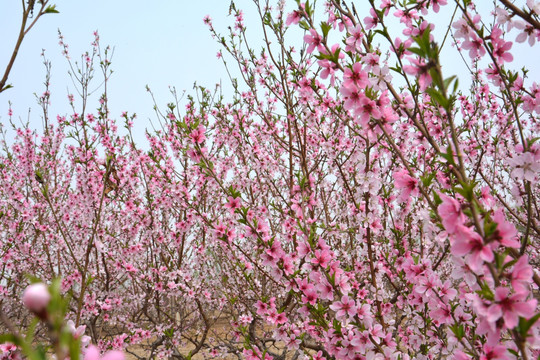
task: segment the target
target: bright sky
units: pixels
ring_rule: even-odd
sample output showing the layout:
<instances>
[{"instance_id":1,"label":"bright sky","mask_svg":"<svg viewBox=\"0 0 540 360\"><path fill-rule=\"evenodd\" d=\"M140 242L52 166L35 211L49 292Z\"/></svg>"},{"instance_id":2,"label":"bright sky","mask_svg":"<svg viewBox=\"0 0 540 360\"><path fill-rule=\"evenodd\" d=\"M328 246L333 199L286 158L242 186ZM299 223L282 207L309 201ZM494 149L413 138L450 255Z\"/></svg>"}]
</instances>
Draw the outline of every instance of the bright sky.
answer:
<instances>
[{"instance_id":1,"label":"bright sky","mask_svg":"<svg viewBox=\"0 0 540 360\"><path fill-rule=\"evenodd\" d=\"M226 0L208 0L202 1L174 0L144 1L140 0L122 1L96 0L91 1L51 0L61 13L44 15L24 40L8 81L15 87L0 94L0 121L7 122L8 101L12 102L14 114L26 121L28 117L28 109L32 108L30 123L39 126L41 119L34 93L42 94L45 70L40 56L42 49L46 49L46 55L52 62L52 80L51 115L70 113L66 95L75 91L67 73L69 69L67 62L61 55L61 48L58 44L58 29L60 29L70 47L70 53L73 60L79 59L80 54L91 49L94 29L99 31L102 46L110 45L115 48L112 63L113 75L110 82L111 115L118 118L122 111L135 112L141 122L153 116L153 101L144 88L148 84L155 94L159 105L163 106L173 100L167 87L175 86L180 93L184 90L191 91L195 82L213 89L216 83L227 80L222 63L215 57L219 47L202 21L204 15L211 15L216 28L225 31L235 18L227 17L230 2ZM9 59L17 37L21 19L21 0L2 0L0 4L0 70L2 74ZM245 9L246 18L257 16L251 0L236 0L238 7ZM91 104L90 110L98 106Z\"/></svg>"},{"instance_id":2,"label":"bright sky","mask_svg":"<svg viewBox=\"0 0 540 360\"><path fill-rule=\"evenodd\" d=\"M230 0L161 0L152 2L140 0L98 0L86 1L64 0L52 0L61 14L48 14L43 16L25 39L8 81L15 86L0 95L0 122L7 123L8 101L11 101L16 119L29 120L33 128L40 128L41 120L40 112L33 93L42 94L45 70L40 56L42 49L46 49L46 55L52 62L52 79L51 116L71 114L66 95L76 91L67 74L69 68L67 62L61 55L57 30L61 30L70 49L72 59L80 59L78 55L91 50L94 29L99 31L102 46L110 45L115 48L112 66L114 72L109 85L111 117L119 119L122 110L139 115L134 127L142 132L149 125L148 118L155 119L152 99L145 89L147 83L153 91L161 108L173 100L167 87L175 86L180 94L184 90L191 94L194 82L212 89L221 79L226 86L228 79L222 63L215 56L220 48L202 21L203 17L208 14L212 17L215 28L226 36L228 26L233 24L234 17L228 17ZM21 2L17 0L0 0L0 73L4 71L17 37L21 14ZM255 39L260 38L258 16L252 0L235 0L237 8L243 9L248 32ZM461 59L456 58L456 51L448 46L452 57L442 52L443 71L446 77L460 72L464 69ZM531 48L525 46L513 56L517 59L512 65L516 68L527 62L537 68ZM439 14L436 30L443 31L449 21L454 6L445 6L446 13ZM92 113L97 106L97 102L93 102L88 109ZM480 0L479 4L492 6L490 1ZM302 39L301 33L297 32L298 42ZM288 0L292 7L295 1ZM460 79L462 85L467 79ZM94 88L100 83L95 81Z\"/></svg>"}]
</instances>

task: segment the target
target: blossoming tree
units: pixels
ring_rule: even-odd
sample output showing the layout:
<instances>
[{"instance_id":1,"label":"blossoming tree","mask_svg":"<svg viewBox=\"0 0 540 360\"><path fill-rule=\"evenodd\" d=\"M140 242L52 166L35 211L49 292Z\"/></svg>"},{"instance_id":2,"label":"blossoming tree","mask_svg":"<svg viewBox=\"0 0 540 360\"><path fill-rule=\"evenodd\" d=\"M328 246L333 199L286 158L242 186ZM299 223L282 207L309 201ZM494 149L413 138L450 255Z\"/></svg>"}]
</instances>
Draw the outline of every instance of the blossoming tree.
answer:
<instances>
[{"instance_id":1,"label":"blossoming tree","mask_svg":"<svg viewBox=\"0 0 540 360\"><path fill-rule=\"evenodd\" d=\"M540 4L530 0L522 7L505 0L495 3L492 19L483 18L472 1L369 1L370 11L361 15L352 3L328 0L323 9L310 2L297 2L298 8L288 12L283 4L257 3L265 44L261 50L250 48L242 11L231 5L235 21L228 37L220 36L209 17L204 20L224 50L219 55L238 65L238 78L231 79L235 92L231 102L201 87L182 111L177 99L158 113L162 128L147 135L150 151L139 149L130 133L134 117L124 114L127 131L121 135L109 112L106 92L96 114L87 110L83 90L94 71L92 54L99 58L106 81L110 64L96 42L81 71L83 101L70 117L59 117L57 126L48 121L47 92L41 100L46 120L43 136L20 128L14 146L6 147L1 160L3 297L12 318L24 318L18 300L26 271L40 277L63 276L63 290L72 297L70 311L77 325L88 325L92 339L105 347L147 346L149 354L183 359L198 354L256 359L286 358L333 359L426 359L437 358L480 359L535 358L539 356L538 263L539 236L538 211L540 88L525 72L512 69L512 42L527 43L533 55L540 32ZM471 72L470 92L460 89L456 77L444 72L440 52L452 42ZM435 39L431 15L452 7L443 39ZM288 36L292 26L305 30L301 48Z\"/></svg>"}]
</instances>

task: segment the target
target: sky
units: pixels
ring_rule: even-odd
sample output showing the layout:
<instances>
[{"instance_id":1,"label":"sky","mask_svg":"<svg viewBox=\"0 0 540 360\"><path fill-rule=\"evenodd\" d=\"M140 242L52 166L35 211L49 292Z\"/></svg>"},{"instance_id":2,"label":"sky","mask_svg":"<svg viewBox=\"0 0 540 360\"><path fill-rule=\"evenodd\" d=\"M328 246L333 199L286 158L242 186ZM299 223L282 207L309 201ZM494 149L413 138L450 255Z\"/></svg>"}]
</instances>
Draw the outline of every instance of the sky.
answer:
<instances>
[{"instance_id":1,"label":"sky","mask_svg":"<svg viewBox=\"0 0 540 360\"><path fill-rule=\"evenodd\" d=\"M57 0L51 2L59 10L60 14L47 14L41 17L25 38L8 81L15 87L0 94L0 121L6 122L10 100L14 115L39 127L41 120L34 93L40 94L44 91L45 68L40 54L43 50L52 63L51 92L51 112L54 116L71 112L66 95L75 91L67 72L69 68L67 60L60 54L62 50L58 43L58 29L62 32L74 61L85 51L90 51L94 31L99 30L101 47L108 45L115 48L112 63L113 74L109 84L109 95L112 117L119 117L122 111L138 114L138 121L144 122L150 117L154 117L153 102L145 87L149 85L154 93L159 106L163 107L173 99L169 92L169 86L175 86L180 93L184 90L191 92L195 82L213 89L216 83L227 80L222 62L215 56L220 48L203 22L203 16L210 15L213 19L214 25L225 33L228 25L233 23L234 17L228 17L230 1L224 0L207 0L203 1L171 0L148 1L136 0L95 0L91 1ZM21 19L21 2L16 0L0 0L0 69L2 75L16 41ZM236 0L238 7L245 8L246 17L255 18L255 8L250 0ZM95 87L100 84L96 80Z\"/></svg>"},{"instance_id":2,"label":"sky","mask_svg":"<svg viewBox=\"0 0 540 360\"><path fill-rule=\"evenodd\" d=\"M75 93L75 89L68 75L69 66L58 43L58 30L62 31L73 60L86 51L90 51L94 31L99 30L102 47L109 45L115 49L112 61L113 74L109 84L109 94L111 117L118 118L123 111L137 114L135 128L141 135L150 124L149 119L155 119L153 100L146 90L146 84L152 89L159 107L163 108L173 99L169 92L169 86L174 86L180 92L193 93L193 83L197 83L211 89L220 81L227 90L228 79L223 64L216 56L220 46L212 37L203 21L204 15L210 15L217 30L226 35L228 26L233 24L234 17L228 16L230 0L160 0L156 1L136 0L98 0L88 1L66 0L51 0L51 4L55 4L60 14L45 14L25 38L8 81L15 87L0 94L0 122L7 123L7 115L10 101L16 121L29 121L32 128L40 129L41 118L34 94L42 94L44 87L45 69L40 55L45 48L47 57L52 63L51 94L51 116L71 114L66 94ZM17 0L0 0L0 71L3 73L15 43L21 18L21 2ZM243 9L248 31L256 46L260 38L258 15L252 0L235 0L237 8ZM461 59L456 59L455 50L447 46L448 51L441 54L445 75L463 74L465 69ZM527 64L533 71L532 75L538 77L538 67L535 63L530 48L523 46L515 52L514 69ZM453 7L448 5L435 21L437 31L442 31L449 21ZM300 43L303 35L298 30L295 35ZM491 1L483 0L477 3L491 6ZM98 107L95 100L90 106L90 111ZM468 75L459 80L463 87ZM100 82L96 81L93 88L97 87Z\"/></svg>"}]
</instances>

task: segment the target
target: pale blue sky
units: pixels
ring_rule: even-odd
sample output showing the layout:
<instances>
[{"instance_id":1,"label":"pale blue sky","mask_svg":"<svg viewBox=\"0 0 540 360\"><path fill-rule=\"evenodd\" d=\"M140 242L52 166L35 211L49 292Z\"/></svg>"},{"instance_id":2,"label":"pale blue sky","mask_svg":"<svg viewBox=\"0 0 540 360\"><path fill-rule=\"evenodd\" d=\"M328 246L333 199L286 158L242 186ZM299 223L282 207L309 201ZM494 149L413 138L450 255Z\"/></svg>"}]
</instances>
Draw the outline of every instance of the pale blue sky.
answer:
<instances>
[{"instance_id":1,"label":"pale blue sky","mask_svg":"<svg viewBox=\"0 0 540 360\"><path fill-rule=\"evenodd\" d=\"M208 14L212 17L215 28L225 35L234 18L228 16L230 0L160 0L154 1L132 0L94 0L90 1L70 0L51 0L61 13L43 16L25 39L9 80L15 87L0 94L0 122L7 122L8 101L12 101L15 118L29 119L34 128L39 128L41 123L40 113L33 94L42 92L45 71L40 57L41 49L46 49L47 56L52 62L52 95L51 116L64 115L71 113L66 96L70 92L76 92L67 74L68 68L67 62L61 55L57 32L59 28L70 46L71 57L75 59L86 50L90 50L94 29L99 31L102 45L112 45L115 49L112 65L114 73L111 79L109 91L111 117L118 118L123 110L139 115L135 126L141 133L149 124L147 118L154 118L153 105L151 98L144 88L147 83L155 94L159 106L163 107L172 100L167 86L175 86L179 92L186 90L191 93L194 82L212 89L221 79L226 86L229 81L221 61L215 57L220 48L202 21L203 17ZM14 45L20 24L21 2L17 0L0 0L0 72L4 70ZM258 16L252 0L235 0L237 7L244 10L248 33L256 43L260 35ZM441 59L445 76L463 73L465 68L456 52L447 45L448 50L442 53ZM523 45L515 54L514 69L526 64L532 70L533 79L538 79L538 66L534 63L536 50ZM437 26L436 31L443 31L449 20L454 7L449 4L434 22ZM367 5L367 0L356 1L358 11L362 12L360 4ZM483 0L479 4L491 7L491 1ZM89 111L93 112L97 106L96 102L90 104ZM301 41L302 35L297 29L293 34ZM468 74L460 82L467 83ZM290 6L294 6L294 1L289 0ZM440 34L435 36L440 41ZM28 117L29 107L32 111Z\"/></svg>"},{"instance_id":2,"label":"pale blue sky","mask_svg":"<svg viewBox=\"0 0 540 360\"><path fill-rule=\"evenodd\" d=\"M46 49L46 55L52 62L52 102L51 111L53 115L70 113L66 97L68 92L74 92L74 87L67 74L68 63L61 55L57 31L61 30L70 48L71 57L75 61L85 50L91 50L94 29L99 31L102 46L110 45L115 48L112 66L114 72L109 85L112 117L118 117L123 110L137 113L140 121L153 116L153 103L144 86L149 84L156 96L158 103L163 106L172 100L167 86L175 86L180 91L184 89L191 91L194 82L211 88L222 79L226 80L223 64L215 57L219 47L202 20L208 13L214 20L215 27L224 31L234 18L227 17L230 1L223 0L190 1L186 0L126 1L95 0L91 1L57 0L50 2L56 4L60 13L44 15L24 40L8 82L15 86L0 95L0 121L6 121L8 101L12 102L14 114L26 120L28 109L32 108L31 123L40 122L38 109L33 93L42 93L45 70L40 55L42 49ZM3 73L16 40L21 16L21 2L16 0L0 0L0 68ZM250 0L236 0L237 6L246 9L246 17L253 17L255 8ZM91 105L90 110L94 109L98 105Z\"/></svg>"}]
</instances>

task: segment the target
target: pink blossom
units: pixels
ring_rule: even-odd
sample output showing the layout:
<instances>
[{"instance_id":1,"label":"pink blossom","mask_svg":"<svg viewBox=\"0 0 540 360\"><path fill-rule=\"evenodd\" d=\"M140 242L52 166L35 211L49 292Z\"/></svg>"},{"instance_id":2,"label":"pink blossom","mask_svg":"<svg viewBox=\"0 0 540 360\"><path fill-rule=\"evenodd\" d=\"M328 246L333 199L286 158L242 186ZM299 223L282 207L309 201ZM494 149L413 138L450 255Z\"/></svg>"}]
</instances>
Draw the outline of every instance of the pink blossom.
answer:
<instances>
[{"instance_id":1,"label":"pink blossom","mask_svg":"<svg viewBox=\"0 0 540 360\"><path fill-rule=\"evenodd\" d=\"M376 343L379 344L380 342L380 338L382 338L385 336L383 330L382 325L380 324L375 324L369 331L370 335L374 338Z\"/></svg>"},{"instance_id":2,"label":"pink blossom","mask_svg":"<svg viewBox=\"0 0 540 360\"><path fill-rule=\"evenodd\" d=\"M357 24L356 26L349 29L349 36L346 40L346 51L360 50L364 36L362 29L361 24Z\"/></svg>"},{"instance_id":3,"label":"pink blossom","mask_svg":"<svg viewBox=\"0 0 540 360\"><path fill-rule=\"evenodd\" d=\"M443 6L447 4L447 0L432 0L431 4L434 12L437 13L439 12L440 8L440 6Z\"/></svg>"},{"instance_id":4,"label":"pink blossom","mask_svg":"<svg viewBox=\"0 0 540 360\"><path fill-rule=\"evenodd\" d=\"M452 24L452 27L456 29L455 34L456 37L461 38L467 39L470 35L474 33L474 31L469 24L467 19L463 18L458 20ZM478 13L472 19L472 26L474 29L478 29L480 23L481 17Z\"/></svg>"},{"instance_id":5,"label":"pink blossom","mask_svg":"<svg viewBox=\"0 0 540 360\"><path fill-rule=\"evenodd\" d=\"M353 84L349 83L348 84L344 83L339 90L345 99L343 107L347 110L355 110L359 108L361 104L361 100L366 96L363 93L363 91Z\"/></svg>"},{"instance_id":6,"label":"pink blossom","mask_svg":"<svg viewBox=\"0 0 540 360\"><path fill-rule=\"evenodd\" d=\"M344 81L343 85L348 87L353 85L359 88L363 88L369 83L368 78L368 74L362 67L361 63L357 62L353 64L351 68L346 67L344 71Z\"/></svg>"},{"instance_id":7,"label":"pink blossom","mask_svg":"<svg viewBox=\"0 0 540 360\"><path fill-rule=\"evenodd\" d=\"M99 349L94 345L90 345L86 351L84 356L84 360L124 360L125 356L123 352L119 351L110 351L101 356L100 355Z\"/></svg>"},{"instance_id":8,"label":"pink blossom","mask_svg":"<svg viewBox=\"0 0 540 360\"><path fill-rule=\"evenodd\" d=\"M327 280L322 280L324 281L319 282L317 286L317 289L320 293L320 297L323 299L329 300L333 300L334 297L333 288Z\"/></svg>"},{"instance_id":9,"label":"pink blossom","mask_svg":"<svg viewBox=\"0 0 540 360\"><path fill-rule=\"evenodd\" d=\"M240 197L237 197L235 198L231 196L228 196L228 201L224 206L232 213L234 213L236 209L240 209L242 205L241 206L241 201Z\"/></svg>"},{"instance_id":10,"label":"pink blossom","mask_svg":"<svg viewBox=\"0 0 540 360\"><path fill-rule=\"evenodd\" d=\"M539 2L536 0L527 0L526 3L527 7L529 8L531 12L538 16L539 14L540 16L540 2Z\"/></svg>"},{"instance_id":11,"label":"pink blossom","mask_svg":"<svg viewBox=\"0 0 540 360\"><path fill-rule=\"evenodd\" d=\"M318 64L322 69L320 73L321 80L322 79L326 79L330 76L330 83L333 87L334 85L337 66L333 61L327 60L320 60L319 59Z\"/></svg>"},{"instance_id":12,"label":"pink blossom","mask_svg":"<svg viewBox=\"0 0 540 360\"><path fill-rule=\"evenodd\" d=\"M353 358L355 354L361 350L361 346L355 341L356 335L354 331L349 331L344 337L341 341L341 347L338 352L338 358L342 359Z\"/></svg>"},{"instance_id":13,"label":"pink blossom","mask_svg":"<svg viewBox=\"0 0 540 360\"><path fill-rule=\"evenodd\" d=\"M311 249L308 243L304 241L299 241L297 246L296 249L297 252L300 257L304 257L311 252Z\"/></svg>"},{"instance_id":14,"label":"pink blossom","mask_svg":"<svg viewBox=\"0 0 540 360\"><path fill-rule=\"evenodd\" d=\"M22 354L18 351L18 347L12 343L6 342L2 344L0 344L0 359L5 360L23 360Z\"/></svg>"},{"instance_id":15,"label":"pink blossom","mask_svg":"<svg viewBox=\"0 0 540 360\"><path fill-rule=\"evenodd\" d=\"M453 33L455 34L456 38L463 38L467 39L468 37L472 32L468 24L466 19L462 18L463 19L459 19L452 24L452 27L457 30Z\"/></svg>"},{"instance_id":16,"label":"pink blossom","mask_svg":"<svg viewBox=\"0 0 540 360\"><path fill-rule=\"evenodd\" d=\"M529 284L531 284L533 276L533 269L529 264L528 257L529 256L525 255L520 257L518 261L515 263L511 273L511 283L513 288L515 292L520 294L524 294L528 293L529 288Z\"/></svg>"},{"instance_id":17,"label":"pink blossom","mask_svg":"<svg viewBox=\"0 0 540 360\"><path fill-rule=\"evenodd\" d=\"M363 63L364 63L366 67L365 70L369 72L375 73L376 72L380 69L380 56L376 53L367 53L363 59Z\"/></svg>"},{"instance_id":18,"label":"pink blossom","mask_svg":"<svg viewBox=\"0 0 540 360\"><path fill-rule=\"evenodd\" d=\"M304 37L304 42L308 43L307 53L311 53L317 48L319 52L320 52L325 49L322 47L322 37L318 34L316 30L312 29L310 29L308 35L307 33Z\"/></svg>"},{"instance_id":19,"label":"pink blossom","mask_svg":"<svg viewBox=\"0 0 540 360\"><path fill-rule=\"evenodd\" d=\"M502 209L498 209L495 213L493 217L493 221L497 223L497 227L494 235L496 240L500 242L503 246L514 248L519 248L520 244L517 239L518 233L514 225L506 220Z\"/></svg>"},{"instance_id":20,"label":"pink blossom","mask_svg":"<svg viewBox=\"0 0 540 360\"><path fill-rule=\"evenodd\" d=\"M525 42L528 38L528 42L531 47L535 45L537 37L538 37L539 33L540 32L531 25L520 20L519 20L515 22L515 26L518 30L519 29L523 31L516 37L516 42L521 43Z\"/></svg>"},{"instance_id":21,"label":"pink blossom","mask_svg":"<svg viewBox=\"0 0 540 360\"><path fill-rule=\"evenodd\" d=\"M463 256L467 254L468 264L473 271L478 272L485 261L490 262L494 260L494 255L491 246L485 243L481 236L472 229L472 228L464 226L459 226L455 234L454 240L452 244L452 252L454 255Z\"/></svg>"},{"instance_id":22,"label":"pink blossom","mask_svg":"<svg viewBox=\"0 0 540 360\"><path fill-rule=\"evenodd\" d=\"M449 301L454 299L457 294L457 290L453 288L451 282L447 279L440 287L438 293L439 296L445 301Z\"/></svg>"},{"instance_id":23,"label":"pink blossom","mask_svg":"<svg viewBox=\"0 0 540 360\"><path fill-rule=\"evenodd\" d=\"M359 319L363 321L364 325L367 327L371 327L373 322L373 317L371 311L371 306L368 304L364 304L360 305L360 303L357 307L357 315Z\"/></svg>"},{"instance_id":24,"label":"pink blossom","mask_svg":"<svg viewBox=\"0 0 540 360\"><path fill-rule=\"evenodd\" d=\"M379 119L381 115L380 109L375 101L366 96L362 96L359 100L361 101L355 113L359 115L360 124L363 126L367 126L371 118Z\"/></svg>"},{"instance_id":25,"label":"pink blossom","mask_svg":"<svg viewBox=\"0 0 540 360\"><path fill-rule=\"evenodd\" d=\"M442 219L442 223L447 232L451 234L455 232L457 227L463 225L465 218L464 214L461 210L461 204L457 200L446 195L441 192L439 195L442 201L437 210Z\"/></svg>"},{"instance_id":26,"label":"pink blossom","mask_svg":"<svg viewBox=\"0 0 540 360\"><path fill-rule=\"evenodd\" d=\"M394 16L400 18L400 22L404 24L408 27L411 27L412 25L413 20L417 20L419 19L419 15L417 11L415 10L406 11L399 9L394 12Z\"/></svg>"},{"instance_id":27,"label":"pink blossom","mask_svg":"<svg viewBox=\"0 0 540 360\"><path fill-rule=\"evenodd\" d=\"M497 321L501 316L504 320L505 326L508 329L512 329L518 325L519 316L523 317L527 319L533 317L537 303L536 299L526 300L527 294L525 293L517 293L510 296L510 290L505 287L497 287L495 291L495 300L494 304L490 305L487 310L487 320L492 323Z\"/></svg>"},{"instance_id":28,"label":"pink blossom","mask_svg":"<svg viewBox=\"0 0 540 360\"><path fill-rule=\"evenodd\" d=\"M480 200L481 200L483 206L488 210L490 210L494 208L495 203L495 199L491 196L489 187L488 186L484 186L481 190L481 196Z\"/></svg>"},{"instance_id":29,"label":"pink blossom","mask_svg":"<svg viewBox=\"0 0 540 360\"><path fill-rule=\"evenodd\" d=\"M376 27L377 25L379 20L377 15L374 9L372 8L370 8L370 16L365 17L364 19L365 27L366 29L370 29Z\"/></svg>"},{"instance_id":30,"label":"pink blossom","mask_svg":"<svg viewBox=\"0 0 540 360\"><path fill-rule=\"evenodd\" d=\"M269 308L268 309L268 304L265 303L260 301L257 301L255 304L256 309L257 313L257 314L261 315L265 315L267 312Z\"/></svg>"},{"instance_id":31,"label":"pink blossom","mask_svg":"<svg viewBox=\"0 0 540 360\"><path fill-rule=\"evenodd\" d=\"M419 283L415 288L415 291L420 294L422 294L428 297L430 297L434 292L435 288L441 285L441 283L437 276L433 274L430 274L432 275L422 277L420 278Z\"/></svg>"},{"instance_id":32,"label":"pink blossom","mask_svg":"<svg viewBox=\"0 0 540 360\"><path fill-rule=\"evenodd\" d=\"M329 250L315 250L314 254L314 258L311 259L311 263L315 265L318 265L324 268L326 268L331 260L332 260L332 256Z\"/></svg>"},{"instance_id":33,"label":"pink blossom","mask_svg":"<svg viewBox=\"0 0 540 360\"><path fill-rule=\"evenodd\" d=\"M484 47L482 39L480 38L475 34L470 34L472 35L468 39L463 42L462 47L464 49L469 50L469 55L471 59L475 59L481 57L485 55L486 51Z\"/></svg>"},{"instance_id":34,"label":"pink blossom","mask_svg":"<svg viewBox=\"0 0 540 360\"><path fill-rule=\"evenodd\" d=\"M404 169L394 172L393 176L395 181L396 188L401 190L401 193L399 197L400 201L407 201L411 195L418 196L419 194L418 180L410 176L407 170Z\"/></svg>"},{"instance_id":35,"label":"pink blossom","mask_svg":"<svg viewBox=\"0 0 540 360\"><path fill-rule=\"evenodd\" d=\"M294 11L288 14L286 21L286 25L289 26L292 24L298 24L300 21L302 17L302 13L298 10L294 10Z\"/></svg>"},{"instance_id":36,"label":"pink blossom","mask_svg":"<svg viewBox=\"0 0 540 360\"><path fill-rule=\"evenodd\" d=\"M204 126L200 125L199 126L199 127L191 132L190 136L192 140L195 144L202 144L205 140L206 139L205 134L206 129Z\"/></svg>"},{"instance_id":37,"label":"pink blossom","mask_svg":"<svg viewBox=\"0 0 540 360\"><path fill-rule=\"evenodd\" d=\"M337 301L330 305L330 309L336 311L336 318L341 319L346 318L348 314L349 318L350 317L354 316L357 310L356 307L355 302L352 300L346 295L344 295L341 299L341 301Z\"/></svg>"},{"instance_id":38,"label":"pink blossom","mask_svg":"<svg viewBox=\"0 0 540 360\"><path fill-rule=\"evenodd\" d=\"M441 324L448 324L452 323L453 320L452 315L452 311L449 306L443 303L439 303L437 307L433 308L434 309L430 311L430 316L435 320L436 320Z\"/></svg>"},{"instance_id":39,"label":"pink blossom","mask_svg":"<svg viewBox=\"0 0 540 360\"><path fill-rule=\"evenodd\" d=\"M537 174L540 170L540 159L530 152L524 152L526 153L519 154L509 159L508 160L509 164L514 167L514 169L511 174L514 177L518 179L534 182Z\"/></svg>"},{"instance_id":40,"label":"pink blossom","mask_svg":"<svg viewBox=\"0 0 540 360\"><path fill-rule=\"evenodd\" d=\"M418 58L409 58L411 65L404 65L403 69L406 73L417 77L419 86L421 91L425 91L431 84L432 80L430 73L429 75L430 65L425 63L425 59L416 57Z\"/></svg>"},{"instance_id":41,"label":"pink blossom","mask_svg":"<svg viewBox=\"0 0 540 360\"><path fill-rule=\"evenodd\" d=\"M502 31L499 27L495 27L492 32L490 36L492 41L493 49L493 54L497 59L501 63L505 62L509 62L513 61L513 56L509 51L513 45L512 42L508 42L502 39Z\"/></svg>"},{"instance_id":42,"label":"pink blossom","mask_svg":"<svg viewBox=\"0 0 540 360\"><path fill-rule=\"evenodd\" d=\"M275 318L275 323L278 324L283 324L287 322L288 320L284 312L281 312L280 314L279 312Z\"/></svg>"},{"instance_id":43,"label":"pink blossom","mask_svg":"<svg viewBox=\"0 0 540 360\"><path fill-rule=\"evenodd\" d=\"M51 294L50 294L47 286L43 283L37 283L28 286L25 290L23 294L22 300L24 305L31 311L39 315L43 315L51 299Z\"/></svg>"},{"instance_id":44,"label":"pink blossom","mask_svg":"<svg viewBox=\"0 0 540 360\"><path fill-rule=\"evenodd\" d=\"M486 343L483 348L483 354L481 355L479 359L482 360L504 360L511 359L508 355L506 346L498 344L497 345L491 344Z\"/></svg>"},{"instance_id":45,"label":"pink blossom","mask_svg":"<svg viewBox=\"0 0 540 360\"><path fill-rule=\"evenodd\" d=\"M513 28L515 20L513 14L511 14L505 9L501 7L497 7L495 10L495 14L497 17L497 24L503 27L506 23L507 28L507 32L508 32Z\"/></svg>"},{"instance_id":46,"label":"pink blossom","mask_svg":"<svg viewBox=\"0 0 540 360\"><path fill-rule=\"evenodd\" d=\"M305 291L303 296L302 297L302 302L304 303L308 303L314 306L315 305L318 298L317 292L313 289L309 289Z\"/></svg>"}]
</instances>

